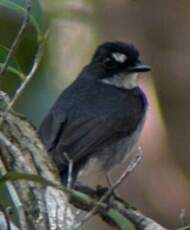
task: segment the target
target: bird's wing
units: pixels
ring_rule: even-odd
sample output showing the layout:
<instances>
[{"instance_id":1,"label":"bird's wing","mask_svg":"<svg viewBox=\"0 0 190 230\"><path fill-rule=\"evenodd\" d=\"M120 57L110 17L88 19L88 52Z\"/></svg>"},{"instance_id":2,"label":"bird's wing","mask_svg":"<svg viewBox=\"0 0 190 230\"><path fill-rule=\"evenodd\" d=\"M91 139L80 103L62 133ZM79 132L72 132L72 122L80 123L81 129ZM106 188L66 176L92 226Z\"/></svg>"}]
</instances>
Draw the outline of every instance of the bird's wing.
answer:
<instances>
[{"instance_id":1,"label":"bird's wing","mask_svg":"<svg viewBox=\"0 0 190 230\"><path fill-rule=\"evenodd\" d=\"M66 120L66 114L62 111L58 111L54 109L54 110L51 111L44 120L41 125L38 132L47 150L47 151L51 151L52 149L56 147L58 141L61 133L63 131Z\"/></svg>"},{"instance_id":2,"label":"bird's wing","mask_svg":"<svg viewBox=\"0 0 190 230\"><path fill-rule=\"evenodd\" d=\"M71 124L67 123L64 129L58 145L58 151L66 152L70 158L76 160L76 161L85 156L92 153L98 149L104 142L109 141L120 133L122 132L129 133L133 128L131 125L130 118L128 119L120 117L115 117L108 115L104 115L96 117L95 116L87 118L88 117L83 117L79 118L73 122Z\"/></svg>"}]
</instances>

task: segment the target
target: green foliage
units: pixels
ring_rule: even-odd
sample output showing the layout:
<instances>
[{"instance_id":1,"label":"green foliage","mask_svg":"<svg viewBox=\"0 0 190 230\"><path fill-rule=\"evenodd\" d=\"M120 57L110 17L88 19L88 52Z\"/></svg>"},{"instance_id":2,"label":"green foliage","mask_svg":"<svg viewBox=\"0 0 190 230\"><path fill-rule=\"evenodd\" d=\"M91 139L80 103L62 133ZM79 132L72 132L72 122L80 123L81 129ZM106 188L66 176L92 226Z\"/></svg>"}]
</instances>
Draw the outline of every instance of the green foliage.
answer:
<instances>
[{"instance_id":1,"label":"green foliage","mask_svg":"<svg viewBox=\"0 0 190 230\"><path fill-rule=\"evenodd\" d=\"M13 74L16 75L22 80L24 79L24 73L23 75L22 71L15 58L12 57L8 67L8 71ZM9 50L5 47L0 45L0 68L2 68L5 60L8 54Z\"/></svg>"},{"instance_id":2,"label":"green foliage","mask_svg":"<svg viewBox=\"0 0 190 230\"><path fill-rule=\"evenodd\" d=\"M14 59L13 56L10 62L6 73L5 72L6 77L1 79L0 86L2 90L6 92L11 96L15 93L15 89L19 87L20 81L25 79L26 73L31 67L36 50L40 42L42 41L45 28L44 24L43 15L42 9L40 5L39 0L31 0L30 20L27 26L25 34L19 39L19 45L14 53ZM0 0L0 12L3 14L0 18L0 32L2 35L0 39L0 70L3 67L7 56L19 30L25 19L27 14L27 5L30 4L30 1L24 0Z\"/></svg>"},{"instance_id":3,"label":"green foliage","mask_svg":"<svg viewBox=\"0 0 190 230\"><path fill-rule=\"evenodd\" d=\"M32 7L30 15L30 20L36 31L38 36L38 40L40 40L42 36L44 27L43 24L43 20L42 11L38 0L32 0ZM27 11L26 10L26 2L23 0L0 0L0 6L6 7L7 8L11 10L12 10L20 15L24 16L25 15Z\"/></svg>"}]
</instances>

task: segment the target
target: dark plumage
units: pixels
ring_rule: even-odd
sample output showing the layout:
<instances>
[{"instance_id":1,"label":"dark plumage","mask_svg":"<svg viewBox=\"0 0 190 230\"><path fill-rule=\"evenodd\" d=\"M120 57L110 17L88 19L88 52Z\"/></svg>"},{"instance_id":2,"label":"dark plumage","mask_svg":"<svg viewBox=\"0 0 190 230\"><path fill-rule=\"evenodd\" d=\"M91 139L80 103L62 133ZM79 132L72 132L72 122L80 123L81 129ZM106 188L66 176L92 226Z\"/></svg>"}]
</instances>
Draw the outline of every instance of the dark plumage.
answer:
<instances>
[{"instance_id":1,"label":"dark plumage","mask_svg":"<svg viewBox=\"0 0 190 230\"><path fill-rule=\"evenodd\" d=\"M140 63L138 50L130 45L119 42L108 42L99 46L90 64L85 67L78 77L60 96L42 123L39 131L42 141L58 167L64 183L66 183L68 174L68 162L65 158L64 151L69 157L74 160L73 182L81 170L86 169L90 162L93 163L95 168L109 170L115 165L121 162L130 151L136 142L143 125L147 106L147 101L145 96L133 79L135 77L134 73L139 72L144 72L150 70L149 66Z\"/></svg>"}]
</instances>

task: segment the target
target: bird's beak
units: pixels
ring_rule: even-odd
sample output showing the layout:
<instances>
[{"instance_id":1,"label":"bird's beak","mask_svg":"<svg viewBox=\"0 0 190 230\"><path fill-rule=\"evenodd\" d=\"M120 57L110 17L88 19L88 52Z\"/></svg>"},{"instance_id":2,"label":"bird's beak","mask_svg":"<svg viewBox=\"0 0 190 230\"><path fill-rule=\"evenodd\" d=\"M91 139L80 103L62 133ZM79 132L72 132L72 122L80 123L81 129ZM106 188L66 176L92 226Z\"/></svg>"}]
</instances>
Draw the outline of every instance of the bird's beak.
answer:
<instances>
[{"instance_id":1,"label":"bird's beak","mask_svg":"<svg viewBox=\"0 0 190 230\"><path fill-rule=\"evenodd\" d=\"M128 72L132 73L147 72L151 70L151 67L149 65L143 64L140 62L139 62L134 66L128 67L127 70Z\"/></svg>"}]
</instances>

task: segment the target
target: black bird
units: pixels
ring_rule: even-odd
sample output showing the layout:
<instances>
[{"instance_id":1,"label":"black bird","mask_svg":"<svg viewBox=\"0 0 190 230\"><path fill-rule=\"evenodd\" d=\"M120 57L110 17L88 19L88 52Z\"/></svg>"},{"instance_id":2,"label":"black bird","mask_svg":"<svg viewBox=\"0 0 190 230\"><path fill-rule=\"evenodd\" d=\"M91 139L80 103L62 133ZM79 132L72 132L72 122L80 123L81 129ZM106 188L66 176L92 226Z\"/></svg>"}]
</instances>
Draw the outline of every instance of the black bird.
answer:
<instances>
[{"instance_id":1,"label":"black bird","mask_svg":"<svg viewBox=\"0 0 190 230\"><path fill-rule=\"evenodd\" d=\"M134 46L121 42L106 42L98 47L91 61L82 71L77 78L59 97L42 123L39 132L41 138L47 150L57 165L64 184L67 184L68 172L68 161L65 157L64 153L75 162L72 174L72 181L75 182L78 176L82 171L94 168L96 170L102 169L109 170L114 166L122 162L129 153L137 141L144 123L147 106L147 100L142 90L138 87L137 82L139 77L138 73L150 71L150 67L141 63L138 50Z\"/></svg>"}]
</instances>

